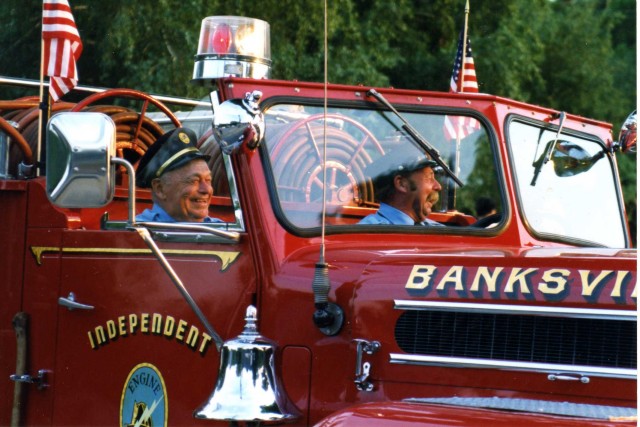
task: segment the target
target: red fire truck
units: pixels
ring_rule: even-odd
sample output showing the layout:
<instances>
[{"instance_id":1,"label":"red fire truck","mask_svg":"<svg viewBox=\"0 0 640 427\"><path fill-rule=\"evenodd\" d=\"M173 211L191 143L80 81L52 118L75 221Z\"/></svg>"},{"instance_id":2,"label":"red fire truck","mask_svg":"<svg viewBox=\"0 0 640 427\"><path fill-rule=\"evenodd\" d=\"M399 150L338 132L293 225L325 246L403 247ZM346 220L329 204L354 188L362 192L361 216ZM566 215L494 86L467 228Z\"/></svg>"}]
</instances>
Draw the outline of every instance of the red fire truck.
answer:
<instances>
[{"instance_id":1,"label":"red fire truck","mask_svg":"<svg viewBox=\"0 0 640 427\"><path fill-rule=\"evenodd\" d=\"M269 80L268 24L238 16L205 18L193 76L207 95L202 101L159 97L128 89L76 88L86 95L79 103L56 102L38 144L38 97L0 101L0 236L5 243L0 268L3 302L0 314L0 425L101 425L144 426L277 424L335 426L460 426L615 426L636 424L637 253L631 243L615 156L634 149L635 115L631 116L617 139L607 123L483 93L451 93ZM188 127L197 132L199 149L209 156L215 192L209 214L224 221L210 224L138 222L134 216L152 205L149 189L136 188L134 171L139 159L161 134L176 127ZM368 225L358 223L380 206L369 171L374 163L395 150L425 152L438 161L442 191L430 218L442 226ZM481 219L474 205L480 198L492 200L494 212ZM222 47L211 40L222 31L232 41ZM3 82L29 87L33 82L6 78Z\"/></svg>"}]
</instances>

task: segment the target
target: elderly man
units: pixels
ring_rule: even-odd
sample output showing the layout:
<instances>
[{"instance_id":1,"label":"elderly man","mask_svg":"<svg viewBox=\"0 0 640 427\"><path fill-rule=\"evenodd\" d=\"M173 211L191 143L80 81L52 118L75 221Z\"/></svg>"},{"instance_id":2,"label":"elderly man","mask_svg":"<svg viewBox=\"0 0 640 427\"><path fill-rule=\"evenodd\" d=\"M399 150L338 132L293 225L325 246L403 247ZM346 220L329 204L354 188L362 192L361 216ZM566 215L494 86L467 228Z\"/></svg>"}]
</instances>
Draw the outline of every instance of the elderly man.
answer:
<instances>
[{"instance_id":1,"label":"elderly man","mask_svg":"<svg viewBox=\"0 0 640 427\"><path fill-rule=\"evenodd\" d=\"M435 175L434 169L438 164L424 154L415 152L411 153L396 150L375 161L365 170L365 174L372 178L377 199L380 203L379 210L374 214L369 215L361 220L358 224L384 224L407 225L441 226L443 225L426 217L431 213L432 206L439 200L439 192L442 188Z\"/></svg>"},{"instance_id":2,"label":"elderly man","mask_svg":"<svg viewBox=\"0 0 640 427\"><path fill-rule=\"evenodd\" d=\"M150 188L154 204L151 209L147 209L136 217L136 221L179 222L223 222L208 216L209 203L213 193L211 173L206 161L208 157L201 153L196 146L197 138L195 132L187 128L178 128L164 134L153 144L149 148L139 162L136 173L136 184L142 188Z\"/></svg>"}]
</instances>

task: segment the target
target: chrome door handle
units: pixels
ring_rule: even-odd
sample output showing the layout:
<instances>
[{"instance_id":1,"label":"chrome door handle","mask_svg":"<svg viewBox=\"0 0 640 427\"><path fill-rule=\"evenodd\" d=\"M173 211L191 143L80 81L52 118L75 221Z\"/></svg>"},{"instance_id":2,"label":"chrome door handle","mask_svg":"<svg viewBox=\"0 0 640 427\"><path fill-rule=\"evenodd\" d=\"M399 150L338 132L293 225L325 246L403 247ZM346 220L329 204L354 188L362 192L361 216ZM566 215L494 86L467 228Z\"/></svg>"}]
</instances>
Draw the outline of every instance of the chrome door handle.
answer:
<instances>
[{"instance_id":1,"label":"chrome door handle","mask_svg":"<svg viewBox=\"0 0 640 427\"><path fill-rule=\"evenodd\" d=\"M90 310L94 310L95 306L79 303L75 301L75 294L71 291L67 297L59 297L58 304L64 307L67 307L70 311L75 309Z\"/></svg>"},{"instance_id":2,"label":"chrome door handle","mask_svg":"<svg viewBox=\"0 0 640 427\"><path fill-rule=\"evenodd\" d=\"M549 374L547 378L548 378L549 381L578 381L584 384L588 384L590 382L590 378L582 375L564 374Z\"/></svg>"}]
</instances>

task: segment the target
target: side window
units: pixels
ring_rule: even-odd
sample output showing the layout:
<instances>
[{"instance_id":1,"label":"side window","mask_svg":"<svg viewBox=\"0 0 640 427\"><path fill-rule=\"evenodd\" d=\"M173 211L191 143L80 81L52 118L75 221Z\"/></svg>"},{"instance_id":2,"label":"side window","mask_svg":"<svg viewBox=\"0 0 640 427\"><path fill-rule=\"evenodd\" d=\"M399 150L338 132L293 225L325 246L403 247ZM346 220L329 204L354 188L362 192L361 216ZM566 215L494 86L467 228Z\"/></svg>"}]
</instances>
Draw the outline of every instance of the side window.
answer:
<instances>
[{"instance_id":1,"label":"side window","mask_svg":"<svg viewBox=\"0 0 640 427\"><path fill-rule=\"evenodd\" d=\"M212 125L212 116L210 102L202 100L190 111L173 110L183 127L187 127L194 131L197 137L197 146L202 153L208 156L207 163L211 172L211 184L213 188L213 196L210 201L209 212L209 217L221 220L225 223L213 223L213 227L222 227L234 231L244 231L244 224L232 165L228 155L224 154L213 136ZM137 197L137 206L139 211L151 208L153 204L150 190L138 188L136 193ZM149 117L161 128L161 132L168 132L176 127L163 113L148 113ZM125 218L121 212L114 212L113 219L120 220ZM137 158L131 160L137 162Z\"/></svg>"},{"instance_id":2,"label":"side window","mask_svg":"<svg viewBox=\"0 0 640 427\"><path fill-rule=\"evenodd\" d=\"M395 115L385 111L348 108L330 108L325 117L322 106L278 104L265 111L266 122L265 143L270 163L274 189L282 211L287 221L298 229L320 227L323 192L326 200L328 225L343 226L358 224L363 218L376 212L380 205L380 193L371 176L372 165L391 153L422 153L418 145L403 128L402 123ZM441 188L438 203L433 206L429 219L453 227L468 226L476 222L478 199L495 212L503 212L503 193L499 185L498 172L490 139L481 122L474 118L421 112L402 112L403 117L432 145L436 148L445 162L465 184L461 188L434 167ZM326 178L323 178L322 164L326 158Z\"/></svg>"},{"instance_id":3,"label":"side window","mask_svg":"<svg viewBox=\"0 0 640 427\"><path fill-rule=\"evenodd\" d=\"M508 124L508 145L515 173L517 190L523 215L530 230L543 238L566 239L613 247L625 247L626 243L624 220L622 213L621 200L617 190L614 168L603 143L597 139L564 132L556 139L557 129L552 129L547 125L529 123L513 120Z\"/></svg>"}]
</instances>

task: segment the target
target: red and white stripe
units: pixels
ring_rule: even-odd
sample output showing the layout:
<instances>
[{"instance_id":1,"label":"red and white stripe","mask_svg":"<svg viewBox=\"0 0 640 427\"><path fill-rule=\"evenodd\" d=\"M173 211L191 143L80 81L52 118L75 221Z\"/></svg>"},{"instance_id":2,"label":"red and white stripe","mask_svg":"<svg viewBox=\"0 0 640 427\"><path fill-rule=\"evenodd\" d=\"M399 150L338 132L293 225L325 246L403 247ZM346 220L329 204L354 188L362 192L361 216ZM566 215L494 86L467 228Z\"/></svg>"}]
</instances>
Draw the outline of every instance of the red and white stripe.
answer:
<instances>
[{"instance_id":1,"label":"red and white stripe","mask_svg":"<svg viewBox=\"0 0 640 427\"><path fill-rule=\"evenodd\" d=\"M462 89L458 88L457 82L452 78L451 81L450 92L478 92L478 85L475 68L473 57L466 57L464 61L464 66L462 70L463 75L463 79L458 78L458 82L462 81Z\"/></svg>"},{"instance_id":2,"label":"red and white stripe","mask_svg":"<svg viewBox=\"0 0 640 427\"><path fill-rule=\"evenodd\" d=\"M460 92L479 92L473 57L469 39L467 39L466 48L463 43L463 36L461 32L459 41L451 79L449 92L453 93ZM462 139L468 136L472 133L480 129L480 123L475 118L464 116L451 116L449 115L445 117L443 130L446 138L449 140L454 139Z\"/></svg>"},{"instance_id":3,"label":"red and white stripe","mask_svg":"<svg viewBox=\"0 0 640 427\"><path fill-rule=\"evenodd\" d=\"M44 42L44 74L50 77L50 83L49 92L53 103L77 85L78 77L76 62L79 58L83 47L69 4L67 0L44 0L42 27L42 35Z\"/></svg>"}]
</instances>

